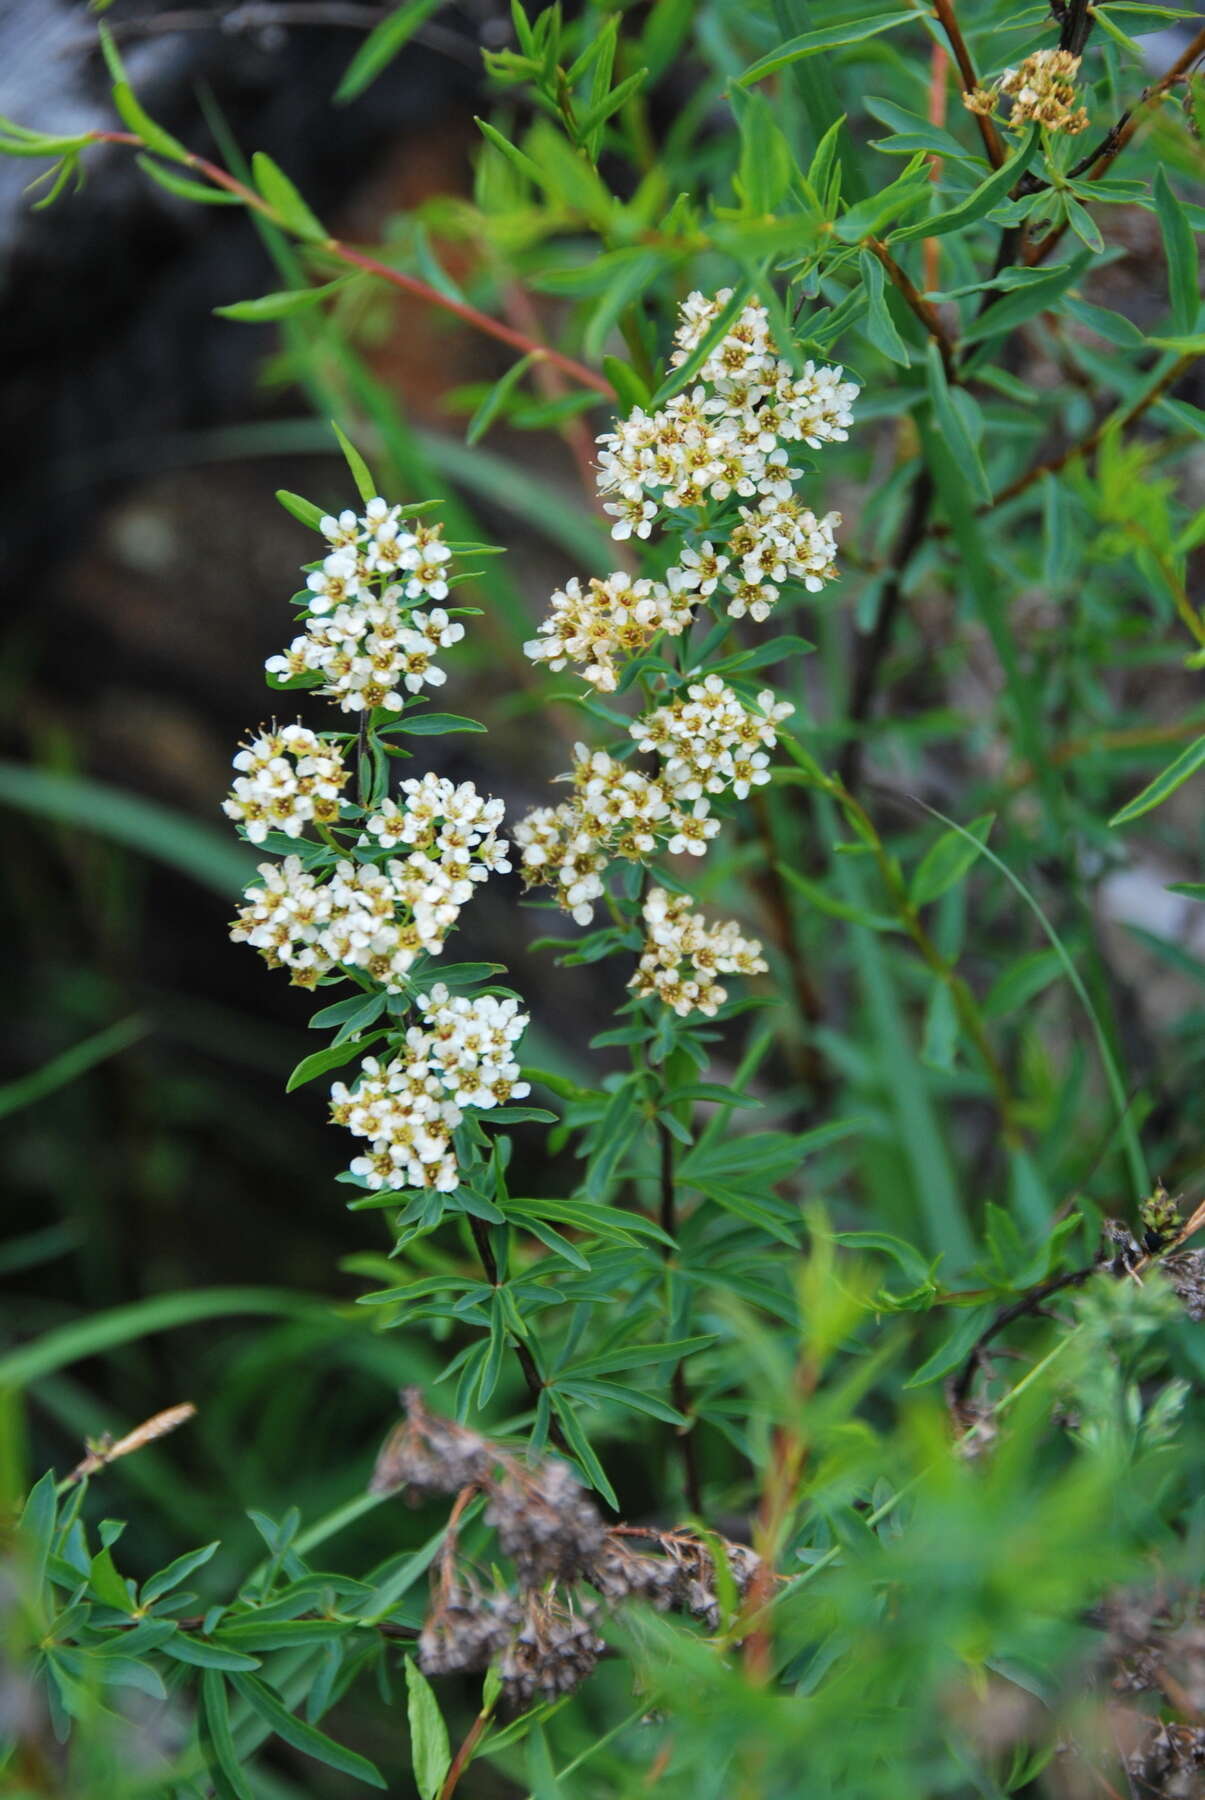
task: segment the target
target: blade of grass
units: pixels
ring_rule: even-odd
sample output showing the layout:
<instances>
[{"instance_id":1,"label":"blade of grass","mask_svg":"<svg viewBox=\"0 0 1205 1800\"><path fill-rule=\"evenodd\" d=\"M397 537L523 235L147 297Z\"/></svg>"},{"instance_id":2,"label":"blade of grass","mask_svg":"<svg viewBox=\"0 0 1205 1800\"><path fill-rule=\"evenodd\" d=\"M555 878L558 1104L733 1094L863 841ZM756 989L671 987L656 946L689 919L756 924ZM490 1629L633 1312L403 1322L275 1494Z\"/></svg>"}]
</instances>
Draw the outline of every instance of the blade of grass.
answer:
<instances>
[{"instance_id":1,"label":"blade of grass","mask_svg":"<svg viewBox=\"0 0 1205 1800\"><path fill-rule=\"evenodd\" d=\"M256 859L251 850L199 821L135 794L127 793L86 777L6 763L0 764L0 803L92 835L97 835L174 868L228 899L254 875Z\"/></svg>"},{"instance_id":2,"label":"blade of grass","mask_svg":"<svg viewBox=\"0 0 1205 1800\"><path fill-rule=\"evenodd\" d=\"M1002 873L1038 920L1061 964L1092 1026L1110 1094L1117 1109L1119 1129L1137 1200L1144 1198L1151 1190L1144 1157L1130 1112L1126 1091L1106 1033L1081 977L1065 945L1040 904L1024 883L987 845L982 844L978 853ZM970 836L962 826L923 801L916 799L915 803L947 827L965 836Z\"/></svg>"}]
</instances>

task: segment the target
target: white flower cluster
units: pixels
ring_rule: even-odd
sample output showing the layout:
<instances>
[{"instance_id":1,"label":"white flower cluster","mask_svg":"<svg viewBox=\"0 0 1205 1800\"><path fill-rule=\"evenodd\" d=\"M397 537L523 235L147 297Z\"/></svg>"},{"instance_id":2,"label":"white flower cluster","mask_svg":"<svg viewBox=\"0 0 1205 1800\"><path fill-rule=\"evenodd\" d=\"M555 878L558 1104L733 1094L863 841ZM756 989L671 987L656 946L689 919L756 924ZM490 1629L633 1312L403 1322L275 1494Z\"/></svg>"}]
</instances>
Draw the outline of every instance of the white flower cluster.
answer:
<instances>
[{"instance_id":1,"label":"white flower cluster","mask_svg":"<svg viewBox=\"0 0 1205 1800\"><path fill-rule=\"evenodd\" d=\"M714 980L716 974L738 973L748 975L767 971L759 940L743 938L735 920L706 924L694 914L690 897L669 894L664 888L652 887L642 908L647 940L637 970L629 984L640 997L657 997L682 1017L696 1011L711 1017L727 997L725 989Z\"/></svg>"},{"instance_id":2,"label":"white flower cluster","mask_svg":"<svg viewBox=\"0 0 1205 1800\"><path fill-rule=\"evenodd\" d=\"M242 824L251 843L262 843L270 830L278 830L293 838L299 837L309 822L332 823L340 816L340 790L350 778L338 744L297 724L262 731L235 755L233 766L238 772L222 810L232 819Z\"/></svg>"},{"instance_id":3,"label":"white flower cluster","mask_svg":"<svg viewBox=\"0 0 1205 1800\"><path fill-rule=\"evenodd\" d=\"M739 573L727 577L724 584L730 596L726 609L730 617L750 616L759 624L768 617L780 595L782 585L790 579L801 583L808 592L817 592L837 574L835 530L841 516L833 511L819 519L794 496L763 499L756 508L740 508L741 523L732 530L728 545L732 560L739 564Z\"/></svg>"},{"instance_id":4,"label":"white flower cluster","mask_svg":"<svg viewBox=\"0 0 1205 1800\"><path fill-rule=\"evenodd\" d=\"M416 1000L426 1028L412 1026L406 1033L404 1054L385 1062L366 1057L353 1089L339 1082L331 1090L331 1118L370 1143L368 1153L353 1159L349 1171L373 1191L424 1187L450 1193L459 1183L459 1173L451 1133L461 1123L463 1106L487 1110L530 1092L513 1057L513 1048L529 1022L516 1000L485 995L473 1000L451 997L442 983Z\"/></svg>"},{"instance_id":5,"label":"white flower cluster","mask_svg":"<svg viewBox=\"0 0 1205 1800\"><path fill-rule=\"evenodd\" d=\"M576 576L552 594L552 613L537 627L540 635L524 644L524 652L532 661L546 661L555 672L570 662L582 664L582 677L603 692L614 692L619 678L614 659L638 654L661 632L677 636L692 622L693 610L688 590L694 584L686 571L671 570L669 584L643 579L635 580L620 570L603 579L589 579L585 592Z\"/></svg>"},{"instance_id":6,"label":"white flower cluster","mask_svg":"<svg viewBox=\"0 0 1205 1800\"><path fill-rule=\"evenodd\" d=\"M514 835L521 852L521 871L525 886L549 885L557 902L579 925L591 923L595 902L603 896L603 873L614 856L640 862L662 847L670 853L702 855L721 823L710 815L710 802L703 797L683 797L678 804L666 785L600 751L577 744L572 775L574 798L555 807L536 808L515 826Z\"/></svg>"},{"instance_id":7,"label":"white flower cluster","mask_svg":"<svg viewBox=\"0 0 1205 1800\"><path fill-rule=\"evenodd\" d=\"M605 753L577 744L572 772L573 798L557 806L534 809L514 827L525 886L549 885L558 904L580 924L591 923L595 902L603 896L603 874L613 857L642 862L662 847L670 854L702 855L721 825L711 814L709 796L732 790L739 799L770 780L768 751L777 745L777 725L795 710L789 702L776 702L770 689L759 693L755 708L746 705L716 674L689 685L684 694L633 723L629 733L642 750L659 754L662 764L655 779Z\"/></svg>"},{"instance_id":8,"label":"white flower cluster","mask_svg":"<svg viewBox=\"0 0 1205 1800\"><path fill-rule=\"evenodd\" d=\"M304 633L265 665L269 673L288 679L317 671L325 680L321 691L348 713L380 707L400 712L404 704L403 689L414 695L425 686L441 686L447 677L433 661L438 651L460 641L465 629L436 604L429 612L413 611L413 602L446 600L451 552L442 541L442 526L401 517L401 509L375 497L367 503L363 516L350 511L322 518L320 528L331 547L321 566L306 577L309 594Z\"/></svg>"},{"instance_id":9,"label":"white flower cluster","mask_svg":"<svg viewBox=\"0 0 1205 1800\"><path fill-rule=\"evenodd\" d=\"M760 691L755 709L749 707L716 674L687 686L686 693L633 723L629 733L643 750L657 752L662 759L661 780L671 799L680 804L730 790L743 800L753 788L770 782L768 751L777 746L777 725L796 710L790 702L776 702L770 689Z\"/></svg>"},{"instance_id":10,"label":"white flower cluster","mask_svg":"<svg viewBox=\"0 0 1205 1800\"><path fill-rule=\"evenodd\" d=\"M322 976L338 966L360 968L393 993L399 991L420 952L436 956L477 884L492 871L508 872L507 843L495 835L503 813L502 802L481 797L471 783L456 785L432 774L403 783L404 807L388 802L367 821L372 836L412 847L409 855L379 864L341 860L326 880L313 875L296 855L260 867L261 883L248 889L230 935L257 948L271 967L288 967L294 985L312 988Z\"/></svg>"},{"instance_id":11,"label":"white flower cluster","mask_svg":"<svg viewBox=\"0 0 1205 1800\"><path fill-rule=\"evenodd\" d=\"M788 498L801 472L790 465L788 445L801 442L812 448L847 438L857 386L843 379L843 369L807 362L800 373L777 355L765 307L750 303L741 312L699 370L699 385L672 397L664 408L650 414L639 408L600 439L598 491L619 496L605 506L616 518L614 537L649 536L660 510L692 508L731 496ZM697 347L733 296L726 288L710 300L693 292L681 306L672 364L679 367Z\"/></svg>"}]
</instances>

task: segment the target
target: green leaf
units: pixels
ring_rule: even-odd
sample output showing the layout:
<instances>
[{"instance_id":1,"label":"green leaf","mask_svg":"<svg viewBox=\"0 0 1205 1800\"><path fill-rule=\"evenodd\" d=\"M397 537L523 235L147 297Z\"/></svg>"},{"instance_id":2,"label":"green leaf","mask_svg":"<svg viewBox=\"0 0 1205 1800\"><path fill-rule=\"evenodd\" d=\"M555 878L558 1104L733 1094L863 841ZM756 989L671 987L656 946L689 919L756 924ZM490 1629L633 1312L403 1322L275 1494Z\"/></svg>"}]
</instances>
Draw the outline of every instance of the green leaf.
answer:
<instances>
[{"instance_id":1,"label":"green leaf","mask_svg":"<svg viewBox=\"0 0 1205 1800\"><path fill-rule=\"evenodd\" d=\"M696 1351L706 1348L717 1341L714 1333L647 1345L630 1343L619 1349L608 1351L566 1369L556 1378L576 1380L606 1375L613 1372L628 1372L639 1368L662 1364L668 1361L678 1362Z\"/></svg>"},{"instance_id":2,"label":"green leaf","mask_svg":"<svg viewBox=\"0 0 1205 1800\"><path fill-rule=\"evenodd\" d=\"M318 530L324 514L320 507L288 490L276 490L275 497L282 507L301 523L313 529Z\"/></svg>"},{"instance_id":3,"label":"green leaf","mask_svg":"<svg viewBox=\"0 0 1205 1800\"><path fill-rule=\"evenodd\" d=\"M226 1685L221 1674L215 1670L207 1670L202 1677L199 1725L201 1748L222 1800L256 1800L242 1773L242 1761L236 1747L231 1729Z\"/></svg>"},{"instance_id":4,"label":"green leaf","mask_svg":"<svg viewBox=\"0 0 1205 1800\"><path fill-rule=\"evenodd\" d=\"M911 358L891 316L885 294L885 275L881 263L868 251L862 249L859 253L859 267L868 303L868 317L864 328L871 342L892 361L906 367L910 366Z\"/></svg>"},{"instance_id":5,"label":"green leaf","mask_svg":"<svg viewBox=\"0 0 1205 1800\"><path fill-rule=\"evenodd\" d=\"M995 814L986 814L975 820L962 832L945 832L929 849L918 866L911 885L910 898L913 905L919 908L937 899L960 881L977 859L979 852L974 843L968 840L965 832L980 843L987 839Z\"/></svg>"},{"instance_id":6,"label":"green leaf","mask_svg":"<svg viewBox=\"0 0 1205 1800\"><path fill-rule=\"evenodd\" d=\"M954 403L954 392L949 386L938 344L931 338L926 345L926 379L936 425L954 466L981 502L990 505L992 493L977 447L968 430L963 410Z\"/></svg>"},{"instance_id":7,"label":"green leaf","mask_svg":"<svg viewBox=\"0 0 1205 1800\"><path fill-rule=\"evenodd\" d=\"M918 1371L905 1382L905 1387L911 1389L925 1385L952 1371L964 1362L991 1317L991 1309L987 1307L976 1307L960 1314L956 1323Z\"/></svg>"},{"instance_id":8,"label":"green leaf","mask_svg":"<svg viewBox=\"0 0 1205 1800\"><path fill-rule=\"evenodd\" d=\"M1103 253L1105 246L1103 236L1095 222L1085 208L1068 193L1064 193L1063 200L1068 224L1076 236L1096 255Z\"/></svg>"},{"instance_id":9,"label":"green leaf","mask_svg":"<svg viewBox=\"0 0 1205 1800\"><path fill-rule=\"evenodd\" d=\"M280 221L288 231L304 241L326 243L330 235L310 210L294 185L273 160L261 152L256 152L251 159L252 172L256 187L263 198L276 212Z\"/></svg>"},{"instance_id":10,"label":"green leaf","mask_svg":"<svg viewBox=\"0 0 1205 1800\"><path fill-rule=\"evenodd\" d=\"M632 1081L625 1081L613 1094L597 1130L596 1147L590 1163L583 1189L586 1200L603 1201L621 1161L644 1121L638 1107L637 1091Z\"/></svg>"},{"instance_id":11,"label":"green leaf","mask_svg":"<svg viewBox=\"0 0 1205 1800\"><path fill-rule=\"evenodd\" d=\"M740 134L740 156L733 183L747 213L759 216L773 214L788 192L794 175L794 158L766 97L760 94L746 94L737 87L732 91L731 100L737 116Z\"/></svg>"},{"instance_id":12,"label":"green leaf","mask_svg":"<svg viewBox=\"0 0 1205 1800\"><path fill-rule=\"evenodd\" d=\"M593 1235L619 1242L634 1243L641 1237L647 1237L669 1246L673 1242L656 1223L640 1214L590 1200L572 1201L542 1198L536 1199L507 1199L506 1214L525 1224L529 1219L550 1220Z\"/></svg>"},{"instance_id":13,"label":"green leaf","mask_svg":"<svg viewBox=\"0 0 1205 1800\"><path fill-rule=\"evenodd\" d=\"M553 1410L560 1422L565 1439L591 1485L601 1494L615 1511L619 1511L618 1499L587 1437L571 1401L554 1388L549 1391Z\"/></svg>"},{"instance_id":14,"label":"green leaf","mask_svg":"<svg viewBox=\"0 0 1205 1800\"><path fill-rule=\"evenodd\" d=\"M1108 821L1111 828L1128 823L1160 805L1205 764L1205 735L1183 751L1161 774Z\"/></svg>"},{"instance_id":15,"label":"green leaf","mask_svg":"<svg viewBox=\"0 0 1205 1800\"><path fill-rule=\"evenodd\" d=\"M527 1765L527 1776L531 1790L531 1800L562 1800L565 1792L556 1775L546 1736L541 1725L537 1721L528 1734Z\"/></svg>"},{"instance_id":16,"label":"green leaf","mask_svg":"<svg viewBox=\"0 0 1205 1800\"><path fill-rule=\"evenodd\" d=\"M31 1589L37 1592L41 1590L57 1518L57 1504L56 1485L53 1470L48 1470L29 1492L16 1528L27 1558ZM5 1387L17 1386L11 1379L3 1379L4 1371L0 1363L0 1380Z\"/></svg>"},{"instance_id":17,"label":"green leaf","mask_svg":"<svg viewBox=\"0 0 1205 1800\"><path fill-rule=\"evenodd\" d=\"M1084 252L1064 265L1043 274L1040 279L1024 283L991 303L961 334L961 341L968 345L1013 330L1033 316L1052 307L1079 277L1090 260L1088 253Z\"/></svg>"},{"instance_id":18,"label":"green leaf","mask_svg":"<svg viewBox=\"0 0 1205 1800\"><path fill-rule=\"evenodd\" d=\"M97 26L99 39L108 70L113 82L112 97L114 105L124 123L141 138L147 149L158 153L173 162L189 162L192 156L186 148L147 115L136 99L109 28L102 22Z\"/></svg>"},{"instance_id":19,"label":"green leaf","mask_svg":"<svg viewBox=\"0 0 1205 1800\"><path fill-rule=\"evenodd\" d=\"M103 1548L92 1560L89 1578L89 1585L92 1591L103 1604L117 1611L130 1613L134 1606L127 1584L117 1571L109 1548Z\"/></svg>"},{"instance_id":20,"label":"green leaf","mask_svg":"<svg viewBox=\"0 0 1205 1800\"><path fill-rule=\"evenodd\" d=\"M647 70L639 68L622 80L578 118L576 128L581 141L594 139L590 147L596 157L600 146L601 127L643 84L647 78Z\"/></svg>"},{"instance_id":21,"label":"green leaf","mask_svg":"<svg viewBox=\"0 0 1205 1800\"><path fill-rule=\"evenodd\" d=\"M371 1043L376 1041L382 1033L373 1033L371 1039L349 1039L307 1056L294 1069L287 1080L285 1092L289 1093L336 1068L343 1066L366 1051Z\"/></svg>"},{"instance_id":22,"label":"green leaf","mask_svg":"<svg viewBox=\"0 0 1205 1800\"><path fill-rule=\"evenodd\" d=\"M912 13L896 11L841 25L835 24L825 28L804 33L789 40L747 68L736 80L743 87L760 80L795 62L880 34L912 21Z\"/></svg>"},{"instance_id":23,"label":"green leaf","mask_svg":"<svg viewBox=\"0 0 1205 1800\"><path fill-rule=\"evenodd\" d=\"M373 28L353 57L334 91L333 99L336 104L344 104L360 95L378 76L428 18L439 9L445 0L408 0Z\"/></svg>"},{"instance_id":24,"label":"green leaf","mask_svg":"<svg viewBox=\"0 0 1205 1800\"><path fill-rule=\"evenodd\" d=\"M379 495L379 489L366 462L350 441L336 422L332 420L331 427L340 446L362 500L366 503Z\"/></svg>"},{"instance_id":25,"label":"green leaf","mask_svg":"<svg viewBox=\"0 0 1205 1800\"><path fill-rule=\"evenodd\" d=\"M84 1359L164 1330L219 1317L261 1314L310 1319L328 1317L327 1304L284 1289L241 1287L222 1287L159 1295L109 1310L44 1332L36 1339L0 1355L0 1388L20 1388Z\"/></svg>"},{"instance_id":26,"label":"green leaf","mask_svg":"<svg viewBox=\"0 0 1205 1800\"><path fill-rule=\"evenodd\" d=\"M0 803L35 815L42 823L51 822L110 840L179 871L227 899L254 877L255 859L248 849L208 825L160 804L89 779L39 768L0 762Z\"/></svg>"},{"instance_id":27,"label":"green leaf","mask_svg":"<svg viewBox=\"0 0 1205 1800\"><path fill-rule=\"evenodd\" d=\"M532 352L515 362L502 378L493 385L470 419L465 434L466 443L473 446L484 436L504 408L509 397L536 359L537 353Z\"/></svg>"},{"instance_id":28,"label":"green leaf","mask_svg":"<svg viewBox=\"0 0 1205 1800\"><path fill-rule=\"evenodd\" d=\"M824 889L787 865L779 864L779 871L790 886L812 905L829 916L840 918L879 932L897 931L902 928L898 920L887 915L873 914L861 907L830 894Z\"/></svg>"},{"instance_id":29,"label":"green leaf","mask_svg":"<svg viewBox=\"0 0 1205 1800\"><path fill-rule=\"evenodd\" d=\"M1161 164L1157 170L1154 185L1154 196L1168 267L1168 280L1173 324L1176 331L1188 333L1194 329L1200 304L1198 251L1194 232L1182 205L1169 184Z\"/></svg>"},{"instance_id":30,"label":"green leaf","mask_svg":"<svg viewBox=\"0 0 1205 1800\"><path fill-rule=\"evenodd\" d=\"M985 181L965 200L948 211L939 213L894 232L891 239L894 244L917 237L938 237L957 231L985 216L1001 201L1005 200L1010 190L1028 166L1038 147L1040 133L1038 126L1033 126L1022 144L1008 161Z\"/></svg>"},{"instance_id":31,"label":"green leaf","mask_svg":"<svg viewBox=\"0 0 1205 1800\"><path fill-rule=\"evenodd\" d=\"M163 1647L164 1653L178 1661L204 1669L232 1671L253 1671L261 1667L260 1659L228 1648L219 1647L186 1632L177 1632Z\"/></svg>"},{"instance_id":32,"label":"green leaf","mask_svg":"<svg viewBox=\"0 0 1205 1800\"><path fill-rule=\"evenodd\" d=\"M474 121L488 142L527 179L537 186L543 186L541 173L535 162L507 139L493 126L477 116Z\"/></svg>"},{"instance_id":33,"label":"green leaf","mask_svg":"<svg viewBox=\"0 0 1205 1800\"><path fill-rule=\"evenodd\" d=\"M862 103L871 116L889 127L894 136L885 140L871 140L873 147L889 151L894 154L913 154L919 149L945 158L963 161L980 160L950 132L935 125L923 116L909 111L889 101L868 96Z\"/></svg>"},{"instance_id":34,"label":"green leaf","mask_svg":"<svg viewBox=\"0 0 1205 1800\"><path fill-rule=\"evenodd\" d=\"M982 1005L983 1016L988 1019L1004 1017L1031 1001L1061 974L1061 967L1054 950L1042 950L1030 953L1009 966L997 979L989 990Z\"/></svg>"},{"instance_id":35,"label":"green leaf","mask_svg":"<svg viewBox=\"0 0 1205 1800\"><path fill-rule=\"evenodd\" d=\"M274 292L244 301L214 308L214 313L218 316L245 322L265 322L288 317L313 309L346 286L349 278L340 277L328 283L313 287Z\"/></svg>"},{"instance_id":36,"label":"green leaf","mask_svg":"<svg viewBox=\"0 0 1205 1800\"><path fill-rule=\"evenodd\" d=\"M148 1021L132 1016L108 1027L68 1049L30 1073L0 1087L0 1119L31 1105L76 1080L90 1069L118 1054L145 1037L150 1028Z\"/></svg>"},{"instance_id":37,"label":"green leaf","mask_svg":"<svg viewBox=\"0 0 1205 1800\"><path fill-rule=\"evenodd\" d=\"M406 1657L404 1666L407 1691L407 1708L414 1778L421 1800L437 1800L451 1764L451 1751L448 1731L431 1685L410 1657Z\"/></svg>"},{"instance_id":38,"label":"green leaf","mask_svg":"<svg viewBox=\"0 0 1205 1800\"><path fill-rule=\"evenodd\" d=\"M231 1672L231 1684L246 1702L282 1740L303 1753L367 1784L384 1789L387 1785L380 1773L370 1761L339 1744L317 1729L294 1716L271 1689L250 1673Z\"/></svg>"},{"instance_id":39,"label":"green leaf","mask_svg":"<svg viewBox=\"0 0 1205 1800\"><path fill-rule=\"evenodd\" d=\"M953 1069L958 1038L959 1025L957 1011L950 988L946 982L939 979L934 981L926 1008L921 1053L922 1059L928 1066L943 1071Z\"/></svg>"},{"instance_id":40,"label":"green leaf","mask_svg":"<svg viewBox=\"0 0 1205 1800\"><path fill-rule=\"evenodd\" d=\"M144 153L137 153L135 160L147 176L168 192L193 204L235 206L242 204L240 196L215 186L181 176L172 168L163 166Z\"/></svg>"}]
</instances>

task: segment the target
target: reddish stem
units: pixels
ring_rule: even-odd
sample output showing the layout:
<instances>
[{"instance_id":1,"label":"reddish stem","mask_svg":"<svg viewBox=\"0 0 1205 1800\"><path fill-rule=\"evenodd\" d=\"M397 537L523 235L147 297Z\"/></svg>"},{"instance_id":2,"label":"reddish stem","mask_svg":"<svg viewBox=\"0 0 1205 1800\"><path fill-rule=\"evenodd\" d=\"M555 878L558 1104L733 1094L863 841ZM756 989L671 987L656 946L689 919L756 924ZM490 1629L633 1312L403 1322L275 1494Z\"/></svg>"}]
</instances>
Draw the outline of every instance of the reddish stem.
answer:
<instances>
[{"instance_id":1,"label":"reddish stem","mask_svg":"<svg viewBox=\"0 0 1205 1800\"><path fill-rule=\"evenodd\" d=\"M336 238L328 238L317 247L336 260L374 276L445 311L524 354L553 365L575 381L609 399L615 399L615 390L607 380L580 362L538 342L476 308L454 298L427 283L351 248ZM191 153L185 165L286 230L287 226L275 208L254 191L219 166ZM91 141L129 145L141 149L148 148L143 139L134 133L100 131L89 134Z\"/></svg>"}]
</instances>

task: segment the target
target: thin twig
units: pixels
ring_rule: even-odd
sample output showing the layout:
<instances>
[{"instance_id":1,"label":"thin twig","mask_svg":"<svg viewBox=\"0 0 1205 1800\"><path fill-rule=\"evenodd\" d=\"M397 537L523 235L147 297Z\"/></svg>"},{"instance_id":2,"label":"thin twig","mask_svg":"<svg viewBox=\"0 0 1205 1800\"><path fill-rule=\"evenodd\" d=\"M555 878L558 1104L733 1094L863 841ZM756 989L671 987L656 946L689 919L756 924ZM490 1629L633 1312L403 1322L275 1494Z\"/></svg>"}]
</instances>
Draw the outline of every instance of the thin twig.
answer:
<instances>
[{"instance_id":1,"label":"thin twig","mask_svg":"<svg viewBox=\"0 0 1205 1800\"><path fill-rule=\"evenodd\" d=\"M606 379L571 357L538 342L475 307L332 237L313 246L336 261L374 276L445 311L524 354L552 364L581 385L594 389L608 399L615 399L615 390ZM190 153L183 160L185 165L285 230L287 224L267 200L216 164ZM129 145L141 149L148 148L140 135L126 132L95 131L86 135L91 142Z\"/></svg>"},{"instance_id":2,"label":"thin twig","mask_svg":"<svg viewBox=\"0 0 1205 1800\"><path fill-rule=\"evenodd\" d=\"M1045 475L1056 473L1076 458L1089 455L1112 427L1123 430L1140 418L1198 359L1190 353L1179 358L1135 401L1121 413L1111 413L1103 419L1085 436L1056 457L1037 463L977 509L980 514L989 512L1027 490Z\"/></svg>"},{"instance_id":3,"label":"thin twig","mask_svg":"<svg viewBox=\"0 0 1205 1800\"><path fill-rule=\"evenodd\" d=\"M952 0L934 0L934 11L945 32L958 67L964 94L974 93L979 85L977 74L967 46L956 17ZM977 112L975 116L989 161L994 169L999 169L1006 162L1007 153L993 119Z\"/></svg>"},{"instance_id":4,"label":"thin twig","mask_svg":"<svg viewBox=\"0 0 1205 1800\"><path fill-rule=\"evenodd\" d=\"M865 246L878 260L890 280L929 335L937 342L947 377L951 381L957 380L957 349L935 306L920 292L907 274L892 256L884 243L873 237L865 239Z\"/></svg>"},{"instance_id":5,"label":"thin twig","mask_svg":"<svg viewBox=\"0 0 1205 1800\"><path fill-rule=\"evenodd\" d=\"M1185 77L1205 54L1205 27L1195 36L1179 57L1155 83L1145 89L1138 101L1124 112L1100 144L1069 171L1067 179L1078 179L1086 174L1093 181L1101 179L1131 140L1150 112L1168 90ZM1026 257L1027 264L1033 266L1043 261L1061 240L1067 228L1065 221L1056 227L1037 243L1031 246Z\"/></svg>"},{"instance_id":6,"label":"thin twig","mask_svg":"<svg viewBox=\"0 0 1205 1800\"><path fill-rule=\"evenodd\" d=\"M1065 1273L1040 1284L1000 1311L979 1335L950 1390L951 1407L957 1419L962 1417L984 1347L1016 1320L1036 1312L1048 1298L1060 1291L1083 1284L1098 1271L1098 1265L1094 1264L1084 1269Z\"/></svg>"},{"instance_id":7,"label":"thin twig","mask_svg":"<svg viewBox=\"0 0 1205 1800\"><path fill-rule=\"evenodd\" d=\"M484 1710L477 1715L457 1751L439 1793L438 1800L451 1800L458 1784L474 1755L482 1736L490 1723L492 1714Z\"/></svg>"}]
</instances>

